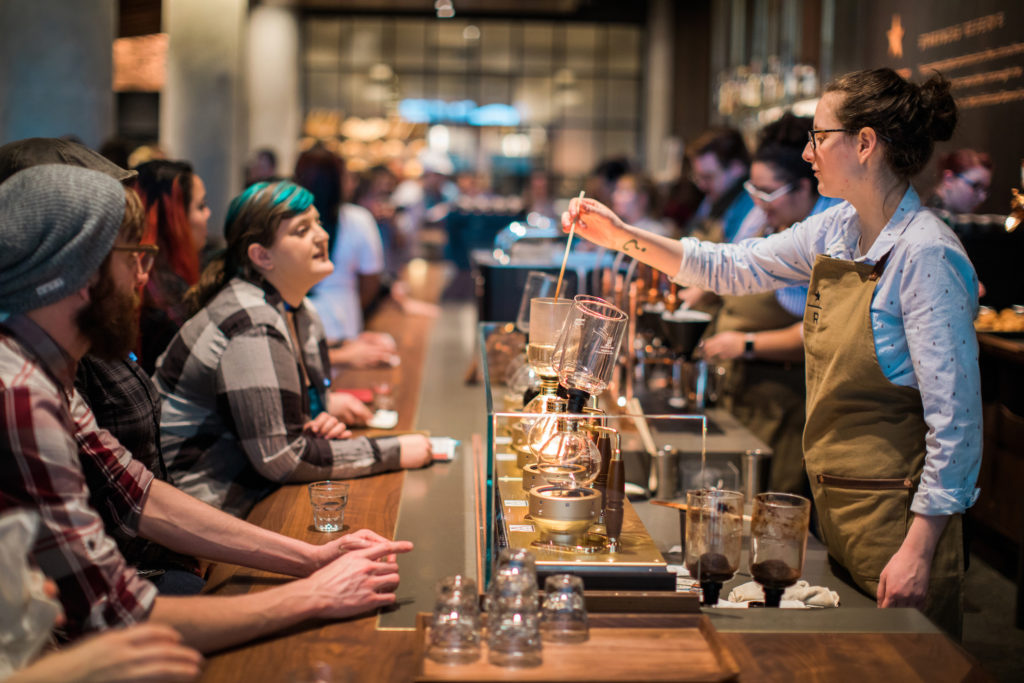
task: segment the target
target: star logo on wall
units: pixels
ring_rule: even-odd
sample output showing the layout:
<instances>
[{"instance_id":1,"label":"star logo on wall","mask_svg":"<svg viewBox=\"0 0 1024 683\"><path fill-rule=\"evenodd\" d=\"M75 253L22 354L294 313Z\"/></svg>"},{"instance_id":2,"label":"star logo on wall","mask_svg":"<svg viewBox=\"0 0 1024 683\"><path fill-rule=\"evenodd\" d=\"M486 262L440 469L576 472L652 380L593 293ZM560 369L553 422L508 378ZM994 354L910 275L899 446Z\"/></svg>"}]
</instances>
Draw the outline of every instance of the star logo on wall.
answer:
<instances>
[{"instance_id":1,"label":"star logo on wall","mask_svg":"<svg viewBox=\"0 0 1024 683\"><path fill-rule=\"evenodd\" d=\"M888 51L891 56L898 58L902 58L903 54L902 41L905 32L902 27L900 14L893 14L891 25L886 33L888 40Z\"/></svg>"}]
</instances>

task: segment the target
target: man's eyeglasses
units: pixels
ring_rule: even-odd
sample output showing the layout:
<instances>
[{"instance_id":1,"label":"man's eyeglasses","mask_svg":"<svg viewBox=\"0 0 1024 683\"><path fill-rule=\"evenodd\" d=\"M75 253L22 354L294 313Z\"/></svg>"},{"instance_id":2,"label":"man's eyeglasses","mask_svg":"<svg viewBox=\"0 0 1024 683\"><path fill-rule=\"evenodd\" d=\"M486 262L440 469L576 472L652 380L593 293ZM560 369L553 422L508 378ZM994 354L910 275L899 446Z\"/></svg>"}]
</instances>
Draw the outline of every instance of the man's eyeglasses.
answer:
<instances>
[{"instance_id":1,"label":"man's eyeglasses","mask_svg":"<svg viewBox=\"0 0 1024 683\"><path fill-rule=\"evenodd\" d=\"M751 181L748 180L743 183L744 190L753 198L767 204L775 201L793 190L794 184L789 183L769 193L757 188Z\"/></svg>"},{"instance_id":2,"label":"man's eyeglasses","mask_svg":"<svg viewBox=\"0 0 1024 683\"><path fill-rule=\"evenodd\" d=\"M961 173L954 174L970 187L974 192L987 195L990 189L984 182L972 180Z\"/></svg>"},{"instance_id":3,"label":"man's eyeglasses","mask_svg":"<svg viewBox=\"0 0 1024 683\"><path fill-rule=\"evenodd\" d=\"M139 270L143 274L149 273L155 263L155 259L159 249L158 245L148 244L122 245L115 244L112 248L112 251L128 252L135 254Z\"/></svg>"}]
</instances>

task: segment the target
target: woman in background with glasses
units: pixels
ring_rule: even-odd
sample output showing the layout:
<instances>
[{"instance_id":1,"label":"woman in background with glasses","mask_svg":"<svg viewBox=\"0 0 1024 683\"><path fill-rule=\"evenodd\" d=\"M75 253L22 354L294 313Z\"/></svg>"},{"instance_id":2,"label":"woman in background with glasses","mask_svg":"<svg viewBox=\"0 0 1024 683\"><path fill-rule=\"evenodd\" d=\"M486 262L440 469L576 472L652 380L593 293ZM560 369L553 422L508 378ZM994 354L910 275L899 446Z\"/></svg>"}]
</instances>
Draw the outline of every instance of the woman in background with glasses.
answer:
<instances>
[{"instance_id":1,"label":"woman in background with glasses","mask_svg":"<svg viewBox=\"0 0 1024 683\"><path fill-rule=\"evenodd\" d=\"M981 204L987 199L992 179L992 163L988 154L965 148L942 156L938 161L938 183L927 203L929 207L944 210L954 214L963 214L974 213Z\"/></svg>"},{"instance_id":2,"label":"woman in background with glasses","mask_svg":"<svg viewBox=\"0 0 1024 683\"><path fill-rule=\"evenodd\" d=\"M956 638L961 634L963 568L962 513L975 502L982 433L978 346L972 323L977 306L978 280L957 236L923 205L909 180L924 168L936 142L951 138L958 116L948 81L936 75L920 86L906 81L889 68L851 73L829 84L819 102L803 156L812 167L822 195L847 200L840 205L768 237L731 244L711 244L690 238L677 241L641 232L595 201L572 202L562 221L566 229L576 219L579 234L603 246L620 250L687 283L729 294L749 294L803 283L809 287L803 322L807 387L807 416L803 439L805 463L819 515L820 531L831 557L860 589L877 598L879 606L918 607Z\"/></svg>"},{"instance_id":3,"label":"woman in background with glasses","mask_svg":"<svg viewBox=\"0 0 1024 683\"><path fill-rule=\"evenodd\" d=\"M803 463L802 437L805 413L805 391L802 319L807 296L807 285L795 285L761 293L738 296L726 295L715 320L715 333L703 342L704 358L723 366L726 371L723 389L724 407L772 449L769 482L770 490L810 495ZM796 223L840 203L838 199L818 195L818 183L810 165L801 158L813 120L786 113L780 120L764 127L751 165L750 178L743 186L767 220L758 224L759 233L740 237L760 237L785 230Z\"/></svg>"}]
</instances>

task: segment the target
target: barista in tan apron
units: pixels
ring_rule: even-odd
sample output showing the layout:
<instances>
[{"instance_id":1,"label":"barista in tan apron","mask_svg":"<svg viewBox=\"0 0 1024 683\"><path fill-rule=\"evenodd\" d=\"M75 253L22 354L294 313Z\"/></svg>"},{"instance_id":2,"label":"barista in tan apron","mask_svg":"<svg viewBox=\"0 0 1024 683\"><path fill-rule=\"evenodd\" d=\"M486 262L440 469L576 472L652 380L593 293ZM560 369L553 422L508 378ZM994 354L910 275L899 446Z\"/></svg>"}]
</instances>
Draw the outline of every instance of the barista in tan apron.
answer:
<instances>
[{"instance_id":1,"label":"barista in tan apron","mask_svg":"<svg viewBox=\"0 0 1024 683\"><path fill-rule=\"evenodd\" d=\"M831 556L848 571L856 585L875 598L880 574L904 540L914 515L909 509L924 465L926 428L920 394L915 388L895 385L884 376L876 358L870 315L872 296L889 254L874 266L818 256L814 264L804 322L806 358L807 416L804 437L805 463L819 517L820 532ZM961 635L963 567L962 516L953 514L938 542L932 564L924 613L958 639Z\"/></svg>"},{"instance_id":2,"label":"barista in tan apron","mask_svg":"<svg viewBox=\"0 0 1024 683\"><path fill-rule=\"evenodd\" d=\"M802 437L805 413L805 381L802 363L765 360L736 360L719 361L725 369L724 407L754 434L772 448L769 485L770 490L807 494L808 486L803 464ZM799 320L780 305L773 291L741 296L723 296L723 305L716 320L716 332L732 331L753 332L786 328Z\"/></svg>"}]
</instances>

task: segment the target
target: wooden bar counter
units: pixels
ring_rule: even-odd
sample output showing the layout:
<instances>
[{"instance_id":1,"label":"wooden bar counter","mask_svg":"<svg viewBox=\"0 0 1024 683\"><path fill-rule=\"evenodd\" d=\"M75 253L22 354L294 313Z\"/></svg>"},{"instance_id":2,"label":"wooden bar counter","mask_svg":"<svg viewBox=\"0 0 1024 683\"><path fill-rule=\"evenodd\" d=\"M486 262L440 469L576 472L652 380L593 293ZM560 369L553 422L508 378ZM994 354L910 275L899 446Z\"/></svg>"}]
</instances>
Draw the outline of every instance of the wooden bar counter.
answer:
<instances>
[{"instance_id":1,"label":"wooden bar counter","mask_svg":"<svg viewBox=\"0 0 1024 683\"><path fill-rule=\"evenodd\" d=\"M470 448L460 450L460 462L411 473L397 472L353 480L344 520L346 531L365 527L389 537L399 536L415 542L417 549L398 559L403 582L398 591L398 604L389 615L370 614L337 622L307 622L276 636L210 655L201 680L209 683L339 681L355 682L412 681L416 677L416 631L410 626L395 627L388 624L413 624L416 611L429 611L430 585L449 570L440 557L444 543L461 543L466 507L449 495L430 500L432 523L408 524L398 515L404 498L428 499L431 492L402 490L421 476L459 478L472 466ZM739 681L863 681L885 679L904 681L976 681L991 680L973 659L913 609L842 608L829 610L706 610L719 634L719 640L739 665ZM389 304L371 321L374 329L390 332L397 341L402 362L397 368L344 372L338 382L344 387L361 388L382 381L392 382L400 422L395 432L420 428L419 415L443 417L446 406L468 404L477 406L472 429L485 421L482 389L461 384L468 357L460 367L437 368L443 359L428 358L429 336L449 334L459 325L473 325L468 306L445 306L439 319L406 315ZM286 485L257 505L248 518L252 523L311 542L320 544L332 536L312 530L310 505L303 485ZM207 593L225 595L259 591L288 579L274 574L220 564L212 569ZM440 266L416 262L407 277L421 298L437 298L443 275ZM430 378L423 406L419 405L425 368ZM615 658L629 658L629 651L615 653ZM516 680L514 669L503 680Z\"/></svg>"}]
</instances>

